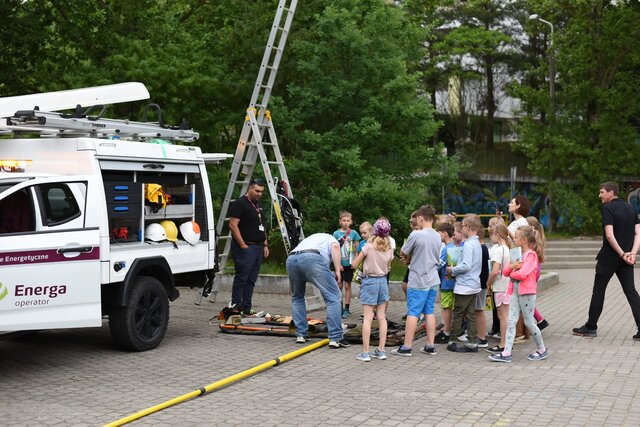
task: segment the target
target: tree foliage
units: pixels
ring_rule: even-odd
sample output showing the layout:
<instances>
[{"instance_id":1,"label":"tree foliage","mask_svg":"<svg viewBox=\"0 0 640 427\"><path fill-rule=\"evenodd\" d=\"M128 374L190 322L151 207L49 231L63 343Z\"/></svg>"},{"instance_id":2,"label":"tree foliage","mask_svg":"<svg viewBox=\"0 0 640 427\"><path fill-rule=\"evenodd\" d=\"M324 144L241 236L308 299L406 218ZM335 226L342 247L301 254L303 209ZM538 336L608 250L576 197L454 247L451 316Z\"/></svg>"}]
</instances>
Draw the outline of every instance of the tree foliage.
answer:
<instances>
[{"instance_id":1,"label":"tree foliage","mask_svg":"<svg viewBox=\"0 0 640 427\"><path fill-rule=\"evenodd\" d=\"M458 139L464 139L470 122L479 123L484 135L475 139L491 146L493 115L504 90L523 101L518 151L530 159L530 169L542 180L541 189L550 195L557 214L570 229L592 231L598 227L597 184L608 179L620 180L637 175L638 135L640 128L640 43L640 5L634 0L404 0L396 3L382 0L319 0L299 3L274 90L270 107L295 194L305 207L307 232L333 229L340 209L352 210L358 223L385 214L405 232L407 215L421 203L438 201L442 186L451 187L464 165L455 158L446 159L436 137L441 123L434 119L436 91L445 89L452 75L474 81L480 119L464 116L446 122L459 127ZM184 116L200 134L204 151L234 151L278 0L260 2L183 0L98 1L92 0L0 1L4 27L0 35L0 97L129 81L145 82L168 123L178 123ZM557 104L550 108L548 70L550 54L556 60ZM114 106L113 115L139 119L143 103ZM213 190L219 195L226 185L226 171L212 171ZM554 49L548 27L527 18L533 12L555 24Z\"/></svg>"},{"instance_id":2,"label":"tree foliage","mask_svg":"<svg viewBox=\"0 0 640 427\"><path fill-rule=\"evenodd\" d=\"M303 77L289 83L285 109L278 113L296 118L292 121L279 122L279 127L290 142L291 173L306 178L296 190L314 216L309 224L311 230L334 228L340 210L351 210L358 221L373 220L383 213L406 229L406 218L419 204L436 200L429 190L451 180L451 171L443 172L442 147L431 145L431 137L437 128L428 99L417 93L419 74L415 69L422 54L420 45L424 33L406 18L401 9L376 1L349 1L332 1L314 17L315 24L305 28L306 35L293 40L291 45L296 74Z\"/></svg>"},{"instance_id":3,"label":"tree foliage","mask_svg":"<svg viewBox=\"0 0 640 427\"><path fill-rule=\"evenodd\" d=\"M521 128L521 139L518 148L531 156L531 170L547 182L542 186L551 196L557 214L571 230L595 232L599 227L598 185L603 182L637 175L638 142L640 106L640 89L637 84L640 74L640 29L637 24L640 18L640 8L637 2L579 1L547 2L532 2L532 9L556 23L554 55L557 63L557 103L555 116L551 110L547 85L521 86L516 93L524 102L528 115ZM542 62L538 69L532 68L531 75L543 76L548 63Z\"/></svg>"},{"instance_id":4,"label":"tree foliage","mask_svg":"<svg viewBox=\"0 0 640 427\"><path fill-rule=\"evenodd\" d=\"M304 203L308 232L333 229L340 210L353 210L357 221L372 220L383 214L404 225L410 212L423 202L436 200L429 189L456 181L456 167L446 168L441 146L432 146L431 138L437 127L429 100L419 94L417 64L421 57L423 33L399 8L380 0L326 0L299 4L270 105L295 194ZM136 1L54 0L27 2L10 0L1 6L10 25L2 40L9 49L0 58L0 96L31 93L128 81L143 81L163 111L165 122L178 123L184 116L201 135L201 144L205 150L234 151L278 1L263 2L261 7L242 1L219 2L151 0ZM116 106L114 113L139 119L141 104ZM220 172L213 172L215 191L221 192L227 182Z\"/></svg>"}]
</instances>

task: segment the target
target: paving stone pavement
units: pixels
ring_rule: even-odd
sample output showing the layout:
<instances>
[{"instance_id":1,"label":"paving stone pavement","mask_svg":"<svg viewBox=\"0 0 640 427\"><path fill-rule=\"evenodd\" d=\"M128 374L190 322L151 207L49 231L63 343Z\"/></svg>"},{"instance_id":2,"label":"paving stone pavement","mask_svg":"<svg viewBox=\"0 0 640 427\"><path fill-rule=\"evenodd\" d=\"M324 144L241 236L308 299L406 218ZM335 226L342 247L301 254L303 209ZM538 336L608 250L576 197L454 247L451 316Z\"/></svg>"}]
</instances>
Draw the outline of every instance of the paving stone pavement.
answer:
<instances>
[{"instance_id":1,"label":"paving stone pavement","mask_svg":"<svg viewBox=\"0 0 640 427\"><path fill-rule=\"evenodd\" d=\"M137 426L284 425L299 426L334 425L435 426L472 425L520 426L541 425L639 425L640 415L640 344L630 338L636 332L631 313L616 278L610 283L597 338L573 337L570 329L585 323L594 270L562 270L559 284L541 291L537 305L551 325L542 333L551 355L546 361L530 362L525 358L534 348L533 343L515 345L512 364L489 363L486 351L475 354L453 354L440 345L435 358L418 352L408 358L396 357L364 363L354 359L361 346L335 350L325 347L204 396L177 405L130 423ZM0 341L0 425L13 426L55 425L80 426L104 424L182 395L300 348L291 338L231 335L218 332L217 324L210 326L208 322L230 296L220 293L217 304L194 305L195 290L183 289L181 298L171 305L171 322L165 340L157 350L143 353L125 353L113 349L108 328L50 331L15 340ZM255 309L281 314L291 313L288 296L255 294ZM403 313L404 302L391 301L389 318L397 321ZM355 318L361 313L358 301L352 303ZM636 283L640 283L640 269L636 269ZM423 338L414 345L416 349L425 342Z\"/></svg>"}]
</instances>

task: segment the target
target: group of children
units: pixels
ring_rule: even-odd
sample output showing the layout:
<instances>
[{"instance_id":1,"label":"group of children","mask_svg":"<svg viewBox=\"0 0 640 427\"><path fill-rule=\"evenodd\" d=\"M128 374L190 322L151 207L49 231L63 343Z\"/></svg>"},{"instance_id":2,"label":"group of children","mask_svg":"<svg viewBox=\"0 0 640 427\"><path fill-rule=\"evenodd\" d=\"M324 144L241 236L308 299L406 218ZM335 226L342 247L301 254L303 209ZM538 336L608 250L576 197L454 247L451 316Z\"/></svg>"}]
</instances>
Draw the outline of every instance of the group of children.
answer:
<instances>
[{"instance_id":1,"label":"group of children","mask_svg":"<svg viewBox=\"0 0 640 427\"><path fill-rule=\"evenodd\" d=\"M525 217L529 209L528 200L523 196L516 196L509 205L509 211L517 218L507 227L499 212L489 223L489 235L492 245L490 250L484 244L484 227L476 214L466 214L461 222L456 222L455 216L443 215L436 221L435 209L429 205L422 206L410 216L413 230L400 250L400 259L410 266L405 277L407 304L404 344L390 352L394 355L411 357L413 340L421 318L425 319L426 343L419 352L436 356L436 344L447 344L447 349L454 352L478 352L479 347L491 353L489 360L497 362L512 362L511 350L516 339L526 334L523 327L518 331L519 320L530 331L537 349L527 357L534 361L546 359L549 354L544 344L540 330L549 325L535 309L536 289L544 254L544 231L535 217ZM386 359L385 340L387 333L386 308L389 299L388 278L396 243L389 237L391 226L387 218L379 218L373 225L367 222L361 224L359 233L351 229L352 217L347 211L340 214L340 229L333 234L341 246L343 277L340 288L344 290L346 300L342 314L344 319L350 316L351 285L356 271L361 271L360 300L363 307L363 351L356 356L358 360ZM370 351L370 335L374 315L379 327L379 342L374 351ZM435 299L440 290L441 318L440 331L436 336ZM494 322L491 332L486 332L485 309L494 310ZM487 337L499 338L499 343L489 348Z\"/></svg>"}]
</instances>

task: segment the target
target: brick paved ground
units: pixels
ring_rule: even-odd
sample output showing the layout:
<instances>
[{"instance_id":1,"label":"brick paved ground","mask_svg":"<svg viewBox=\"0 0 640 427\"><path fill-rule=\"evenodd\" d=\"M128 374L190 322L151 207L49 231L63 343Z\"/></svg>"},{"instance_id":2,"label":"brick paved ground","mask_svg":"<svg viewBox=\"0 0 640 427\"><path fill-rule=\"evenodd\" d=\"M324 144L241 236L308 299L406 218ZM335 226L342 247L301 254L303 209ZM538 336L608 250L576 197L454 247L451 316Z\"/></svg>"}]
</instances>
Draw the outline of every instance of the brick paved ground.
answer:
<instances>
[{"instance_id":1,"label":"brick paved ground","mask_svg":"<svg viewBox=\"0 0 640 427\"><path fill-rule=\"evenodd\" d=\"M338 350L320 349L208 395L178 405L132 423L142 426L238 425L517 425L638 425L640 417L640 343L630 339L635 332L631 312L616 280L610 285L597 339L573 337L570 329L585 322L594 270L562 270L560 284L545 290L539 295L539 308L552 324L543 333L552 356L544 362L528 362L525 356L534 349L532 342L515 346L512 365L487 362L487 353L453 354L440 345L435 358L416 352L412 358L391 357L385 361L360 362L355 359L359 346ZM113 350L107 328L43 332L31 338L0 342L0 425L100 425L165 401L300 348L291 338L227 335L206 323L215 311L219 310L229 294L220 294L217 304L194 306L195 292L187 289L172 307L172 320L162 347L147 353L125 353ZM256 294L256 308L275 313L290 313L288 297ZM390 319L399 319L404 305L396 300L390 306ZM640 270L636 270L636 282L640 282Z\"/></svg>"}]
</instances>

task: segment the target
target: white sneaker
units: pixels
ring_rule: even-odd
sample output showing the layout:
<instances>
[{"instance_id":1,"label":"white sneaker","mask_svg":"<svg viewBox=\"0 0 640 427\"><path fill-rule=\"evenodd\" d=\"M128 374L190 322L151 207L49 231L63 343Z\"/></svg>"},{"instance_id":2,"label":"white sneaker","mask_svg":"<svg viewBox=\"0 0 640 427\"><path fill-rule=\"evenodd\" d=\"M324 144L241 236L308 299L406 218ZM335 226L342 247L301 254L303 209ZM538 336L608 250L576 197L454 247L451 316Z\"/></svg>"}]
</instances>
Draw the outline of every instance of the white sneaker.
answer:
<instances>
[{"instance_id":1,"label":"white sneaker","mask_svg":"<svg viewBox=\"0 0 640 427\"><path fill-rule=\"evenodd\" d=\"M350 346L350 344L347 340L343 338L342 340L338 341L330 341L328 345L331 348L336 348L334 349L342 348L346 348Z\"/></svg>"},{"instance_id":2,"label":"white sneaker","mask_svg":"<svg viewBox=\"0 0 640 427\"><path fill-rule=\"evenodd\" d=\"M466 333L458 337L458 341L463 342L467 342L468 340L467 335Z\"/></svg>"},{"instance_id":3,"label":"white sneaker","mask_svg":"<svg viewBox=\"0 0 640 427\"><path fill-rule=\"evenodd\" d=\"M300 343L301 344L305 343L310 339L307 337L301 336L297 336L296 341L296 343Z\"/></svg>"}]
</instances>

